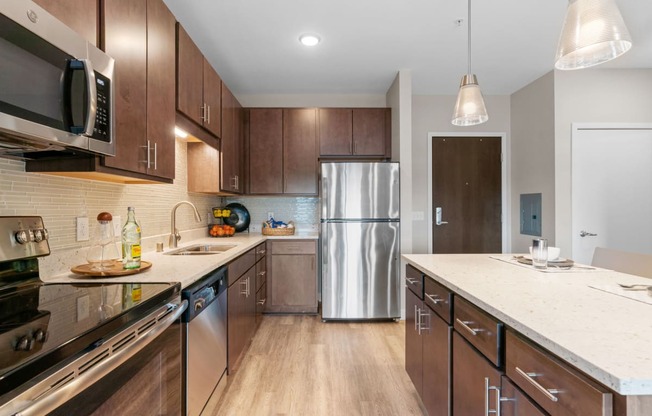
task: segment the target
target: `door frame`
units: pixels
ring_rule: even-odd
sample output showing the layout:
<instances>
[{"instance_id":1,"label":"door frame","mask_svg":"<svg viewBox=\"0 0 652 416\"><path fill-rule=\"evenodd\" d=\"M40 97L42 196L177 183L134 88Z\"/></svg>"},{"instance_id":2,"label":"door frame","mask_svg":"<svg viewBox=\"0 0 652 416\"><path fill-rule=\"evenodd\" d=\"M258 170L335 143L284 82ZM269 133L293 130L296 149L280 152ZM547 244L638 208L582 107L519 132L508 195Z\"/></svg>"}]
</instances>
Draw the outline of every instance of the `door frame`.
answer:
<instances>
[{"instance_id":1,"label":"door frame","mask_svg":"<svg viewBox=\"0 0 652 416\"><path fill-rule=\"evenodd\" d=\"M509 181L509 166L510 160L509 153L508 138L506 132L428 132L428 167L427 190L427 204L428 208L427 215L428 231L428 253L432 253L433 243L433 230L432 177L432 143L434 138L443 137L449 137L462 139L466 138L483 137L499 137L501 140L501 152L502 156L501 171L502 230L502 252L507 253L511 251L511 234L510 230L511 219Z\"/></svg>"}]
</instances>

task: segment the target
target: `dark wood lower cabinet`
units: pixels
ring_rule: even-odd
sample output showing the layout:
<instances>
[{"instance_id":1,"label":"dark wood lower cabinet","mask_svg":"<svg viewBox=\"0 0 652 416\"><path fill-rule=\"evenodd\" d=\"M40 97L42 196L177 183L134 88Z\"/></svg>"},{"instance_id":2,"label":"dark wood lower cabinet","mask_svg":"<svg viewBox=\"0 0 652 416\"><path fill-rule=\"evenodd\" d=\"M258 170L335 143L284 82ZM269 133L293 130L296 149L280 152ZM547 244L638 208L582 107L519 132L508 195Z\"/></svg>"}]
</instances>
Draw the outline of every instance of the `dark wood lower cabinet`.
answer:
<instances>
[{"instance_id":1,"label":"dark wood lower cabinet","mask_svg":"<svg viewBox=\"0 0 652 416\"><path fill-rule=\"evenodd\" d=\"M423 397L422 391L423 371L422 372L423 364L422 360L423 352L423 346L422 339L419 333L417 325L417 316L419 309L423 307L423 301L416 296L409 288L406 292L406 310L405 333L405 364L406 370L416 389L420 397Z\"/></svg>"},{"instance_id":2,"label":"dark wood lower cabinet","mask_svg":"<svg viewBox=\"0 0 652 416\"><path fill-rule=\"evenodd\" d=\"M422 314L422 329L421 333L423 349L422 370L422 401L428 412L429 416L449 416L450 398L449 389L451 378L449 365L451 357L450 344L453 329L442 319L428 307L424 305L425 315Z\"/></svg>"},{"instance_id":3,"label":"dark wood lower cabinet","mask_svg":"<svg viewBox=\"0 0 652 416\"><path fill-rule=\"evenodd\" d=\"M266 311L273 313L318 313L317 286L317 253L315 240L289 240L287 241L273 241L271 245L271 274L267 280L267 293L269 301Z\"/></svg>"},{"instance_id":4,"label":"dark wood lower cabinet","mask_svg":"<svg viewBox=\"0 0 652 416\"><path fill-rule=\"evenodd\" d=\"M501 416L544 416L549 415L541 409L535 404L505 376L502 376L501 387Z\"/></svg>"},{"instance_id":5,"label":"dark wood lower cabinet","mask_svg":"<svg viewBox=\"0 0 652 416\"><path fill-rule=\"evenodd\" d=\"M253 335L256 329L255 276L255 267L251 266L242 276L229 286L227 296L228 314L227 312L228 328L228 349L227 347L228 373L231 374L237 369L242 355Z\"/></svg>"},{"instance_id":6,"label":"dark wood lower cabinet","mask_svg":"<svg viewBox=\"0 0 652 416\"><path fill-rule=\"evenodd\" d=\"M487 360L462 337L455 331L453 337L453 350L452 391L453 415L485 415L487 410L495 410L499 391L491 388L500 386L502 373ZM485 401L488 394L489 409L485 409ZM488 380L488 388L485 384L486 379Z\"/></svg>"}]
</instances>

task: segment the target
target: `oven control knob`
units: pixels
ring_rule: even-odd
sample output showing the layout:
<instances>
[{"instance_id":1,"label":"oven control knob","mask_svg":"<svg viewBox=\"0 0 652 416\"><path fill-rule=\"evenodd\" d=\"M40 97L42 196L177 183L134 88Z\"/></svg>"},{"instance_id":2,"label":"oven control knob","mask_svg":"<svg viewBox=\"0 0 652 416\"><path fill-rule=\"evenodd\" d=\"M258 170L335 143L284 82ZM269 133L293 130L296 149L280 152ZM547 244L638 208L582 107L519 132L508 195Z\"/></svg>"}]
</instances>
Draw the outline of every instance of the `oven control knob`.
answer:
<instances>
[{"instance_id":1,"label":"oven control knob","mask_svg":"<svg viewBox=\"0 0 652 416\"><path fill-rule=\"evenodd\" d=\"M33 336L35 341L37 342L44 343L46 342L49 336L49 332L43 330L43 329L39 329L34 332Z\"/></svg>"},{"instance_id":2,"label":"oven control knob","mask_svg":"<svg viewBox=\"0 0 652 416\"><path fill-rule=\"evenodd\" d=\"M40 242L44 239L44 235L41 229L37 229L33 231L34 237L34 241L38 243L39 242Z\"/></svg>"},{"instance_id":3,"label":"oven control knob","mask_svg":"<svg viewBox=\"0 0 652 416\"><path fill-rule=\"evenodd\" d=\"M34 340L32 337L28 336L24 336L20 338L19 338L15 347L16 352L17 351L28 351L32 350L34 344Z\"/></svg>"},{"instance_id":4,"label":"oven control knob","mask_svg":"<svg viewBox=\"0 0 652 416\"><path fill-rule=\"evenodd\" d=\"M28 242L29 240L29 235L26 230L22 230L15 233L15 235L16 241L20 244L24 244Z\"/></svg>"}]
</instances>

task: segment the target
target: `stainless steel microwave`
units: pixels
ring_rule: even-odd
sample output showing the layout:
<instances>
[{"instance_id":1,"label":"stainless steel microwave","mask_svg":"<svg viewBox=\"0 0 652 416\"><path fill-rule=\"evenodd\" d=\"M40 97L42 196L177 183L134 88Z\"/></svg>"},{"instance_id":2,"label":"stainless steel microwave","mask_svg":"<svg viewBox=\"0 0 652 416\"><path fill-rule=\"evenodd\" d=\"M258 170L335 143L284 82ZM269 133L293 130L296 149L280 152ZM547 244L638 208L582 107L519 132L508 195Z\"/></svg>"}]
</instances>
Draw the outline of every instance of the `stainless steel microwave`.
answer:
<instances>
[{"instance_id":1,"label":"stainless steel microwave","mask_svg":"<svg viewBox=\"0 0 652 416\"><path fill-rule=\"evenodd\" d=\"M67 153L85 152L113 156L115 152L114 129L114 60L36 4L28 0L0 1L0 157L5 157L25 160L58 157Z\"/></svg>"}]
</instances>

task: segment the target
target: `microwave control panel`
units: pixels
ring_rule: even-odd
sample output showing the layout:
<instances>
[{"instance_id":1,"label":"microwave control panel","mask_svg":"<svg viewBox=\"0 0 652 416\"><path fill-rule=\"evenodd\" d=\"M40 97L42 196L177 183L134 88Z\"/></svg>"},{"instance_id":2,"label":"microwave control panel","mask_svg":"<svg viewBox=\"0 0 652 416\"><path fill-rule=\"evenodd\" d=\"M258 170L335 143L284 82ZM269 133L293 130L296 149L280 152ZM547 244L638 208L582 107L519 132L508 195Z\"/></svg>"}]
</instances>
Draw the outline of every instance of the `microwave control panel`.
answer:
<instances>
[{"instance_id":1,"label":"microwave control panel","mask_svg":"<svg viewBox=\"0 0 652 416\"><path fill-rule=\"evenodd\" d=\"M97 100L96 99L97 110L94 130L92 137L105 142L110 142L111 132L110 133L111 125L111 101L110 103L111 80L103 75L95 71L96 82Z\"/></svg>"}]
</instances>

